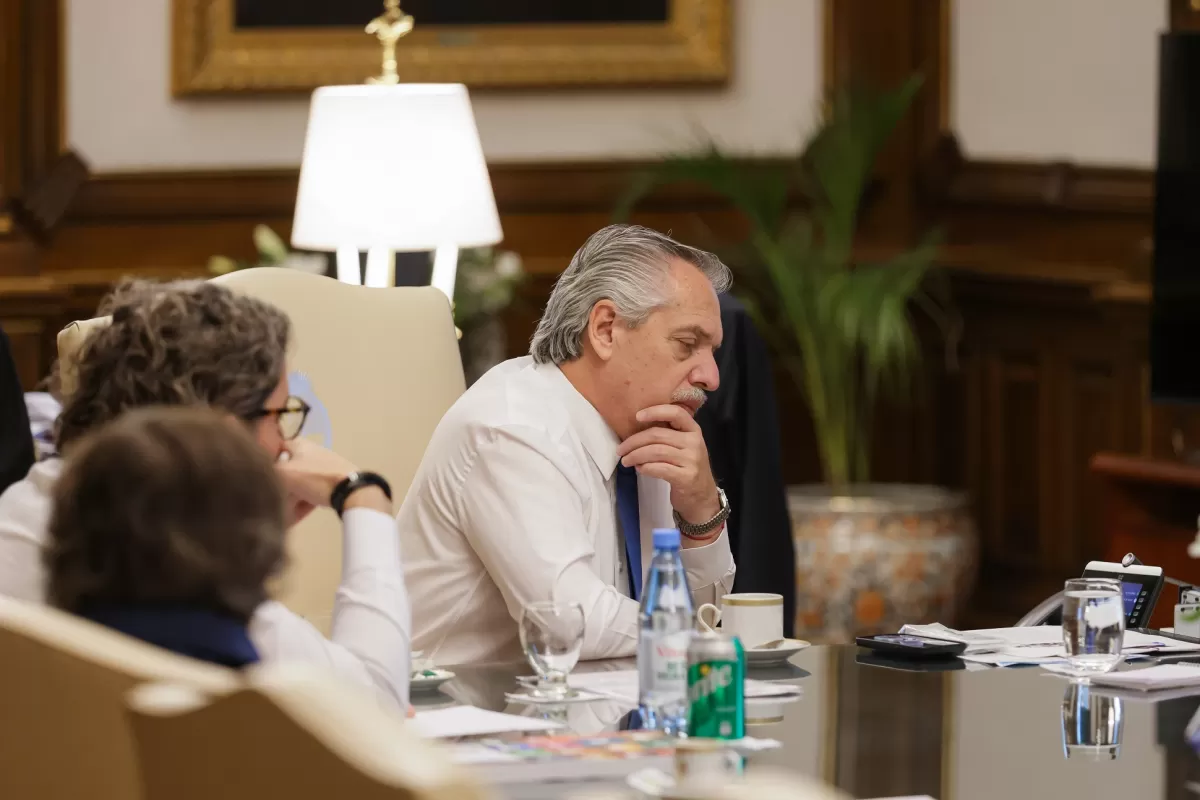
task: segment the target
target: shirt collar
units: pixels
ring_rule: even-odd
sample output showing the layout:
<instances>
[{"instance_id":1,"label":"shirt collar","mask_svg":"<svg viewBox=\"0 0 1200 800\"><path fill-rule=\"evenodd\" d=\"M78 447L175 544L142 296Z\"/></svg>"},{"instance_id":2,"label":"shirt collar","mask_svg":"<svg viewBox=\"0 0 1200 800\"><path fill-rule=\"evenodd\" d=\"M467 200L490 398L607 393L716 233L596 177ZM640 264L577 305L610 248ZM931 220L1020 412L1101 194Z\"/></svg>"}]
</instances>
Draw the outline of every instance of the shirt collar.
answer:
<instances>
[{"instance_id":1,"label":"shirt collar","mask_svg":"<svg viewBox=\"0 0 1200 800\"><path fill-rule=\"evenodd\" d=\"M597 410L574 386L555 364L541 364L535 368L543 374L563 403L574 429L584 447L603 476L608 480L615 472L618 461L617 449L621 440L604 420Z\"/></svg>"}]
</instances>

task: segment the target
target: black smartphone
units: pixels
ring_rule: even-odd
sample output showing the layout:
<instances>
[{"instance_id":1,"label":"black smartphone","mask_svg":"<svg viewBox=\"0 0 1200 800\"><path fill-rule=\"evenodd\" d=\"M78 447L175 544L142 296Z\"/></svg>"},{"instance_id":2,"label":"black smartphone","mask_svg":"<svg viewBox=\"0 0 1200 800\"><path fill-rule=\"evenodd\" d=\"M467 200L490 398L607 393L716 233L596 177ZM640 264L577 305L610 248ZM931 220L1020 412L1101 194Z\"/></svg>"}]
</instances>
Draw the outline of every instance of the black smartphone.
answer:
<instances>
[{"instance_id":1,"label":"black smartphone","mask_svg":"<svg viewBox=\"0 0 1200 800\"><path fill-rule=\"evenodd\" d=\"M943 658L958 656L966 650L966 643L955 642L905 634L885 634L856 638L857 645L889 656L914 659Z\"/></svg>"}]
</instances>

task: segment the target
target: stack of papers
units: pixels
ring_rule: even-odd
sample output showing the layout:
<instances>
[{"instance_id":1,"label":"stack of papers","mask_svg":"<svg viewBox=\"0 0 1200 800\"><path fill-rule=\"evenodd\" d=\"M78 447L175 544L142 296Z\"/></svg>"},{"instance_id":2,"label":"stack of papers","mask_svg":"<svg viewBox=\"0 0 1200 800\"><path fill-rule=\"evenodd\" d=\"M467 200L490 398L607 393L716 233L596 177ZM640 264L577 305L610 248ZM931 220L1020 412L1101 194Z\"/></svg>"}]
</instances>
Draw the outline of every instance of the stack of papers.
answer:
<instances>
[{"instance_id":1,"label":"stack of papers","mask_svg":"<svg viewBox=\"0 0 1200 800\"><path fill-rule=\"evenodd\" d=\"M634 670L616 671L573 674L568 679L571 687L577 690L622 703L634 708L638 701L638 673ZM790 684L747 679L744 686L745 698L751 699L796 697L802 693L801 687Z\"/></svg>"},{"instance_id":2,"label":"stack of papers","mask_svg":"<svg viewBox=\"0 0 1200 800\"><path fill-rule=\"evenodd\" d=\"M490 711L470 706L457 706L449 708L417 712L411 723L422 736L428 738L455 738L473 736L492 736L507 733L541 732L562 728L561 724L543 719L538 719Z\"/></svg>"},{"instance_id":3,"label":"stack of papers","mask_svg":"<svg viewBox=\"0 0 1200 800\"><path fill-rule=\"evenodd\" d=\"M627 731L582 735L566 734L528 737L514 740L488 739L454 746L453 755L456 762L470 766L490 783L503 784L560 781L576 782L626 776L644 769L657 769L673 773L675 751L680 739L655 731ZM780 741L765 739L745 738L740 740L724 742L726 746L743 754L780 748Z\"/></svg>"},{"instance_id":4,"label":"stack of papers","mask_svg":"<svg viewBox=\"0 0 1200 800\"><path fill-rule=\"evenodd\" d=\"M490 784L505 784L562 781L577 782L627 776L641 769L652 768L672 770L677 740L655 732L620 732L586 736L566 735L529 737L513 741L489 740L457 745L453 752L454 761L471 767Z\"/></svg>"},{"instance_id":5,"label":"stack of papers","mask_svg":"<svg viewBox=\"0 0 1200 800\"><path fill-rule=\"evenodd\" d=\"M1092 683L1101 686L1135 690L1143 692L1200 687L1200 664L1180 664L1156 665L1150 668L1103 674L1091 677Z\"/></svg>"},{"instance_id":6,"label":"stack of papers","mask_svg":"<svg viewBox=\"0 0 1200 800\"><path fill-rule=\"evenodd\" d=\"M1005 640L1001 637L989 635L983 631L961 631L950 628L940 623L920 625L904 625L899 632L903 634L966 644L967 648L964 653L992 652L1005 645Z\"/></svg>"},{"instance_id":7,"label":"stack of papers","mask_svg":"<svg viewBox=\"0 0 1200 800\"><path fill-rule=\"evenodd\" d=\"M966 643L968 648L960 658L965 662L993 666L1037 665L1063 662L1066 658L1061 626L1040 626L962 631L958 631L939 624L927 625L905 625L901 633ZM1153 636L1134 631L1125 631L1122 652L1128 658L1141 656L1146 657L1168 653L1200 651L1200 645L1160 636Z\"/></svg>"}]
</instances>

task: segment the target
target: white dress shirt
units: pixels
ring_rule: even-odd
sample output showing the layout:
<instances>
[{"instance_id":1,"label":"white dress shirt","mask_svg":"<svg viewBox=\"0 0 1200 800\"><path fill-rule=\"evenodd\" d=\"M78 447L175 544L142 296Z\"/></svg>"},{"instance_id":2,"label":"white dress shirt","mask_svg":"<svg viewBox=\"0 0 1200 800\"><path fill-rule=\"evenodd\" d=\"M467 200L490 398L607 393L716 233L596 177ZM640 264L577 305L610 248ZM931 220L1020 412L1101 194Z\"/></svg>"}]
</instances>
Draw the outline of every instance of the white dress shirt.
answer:
<instances>
[{"instance_id":1,"label":"white dress shirt","mask_svg":"<svg viewBox=\"0 0 1200 800\"><path fill-rule=\"evenodd\" d=\"M585 614L584 660L634 655L638 630L638 603L629 596L624 543L616 519L615 475L619 439L594 408L554 365L536 365L526 356L506 362L490 370L457 401L437 427L398 517L404 546L406 582L415 599L415 645L438 664L476 663L522 657L517 623L524 605L541 600L580 602ZM735 566L724 530L712 544L681 551L695 603L714 602L732 587ZM653 528L674 527L668 482L638 475L642 568L650 565Z\"/></svg>"},{"instance_id":2,"label":"white dress shirt","mask_svg":"<svg viewBox=\"0 0 1200 800\"><path fill-rule=\"evenodd\" d=\"M249 624L250 638L264 661L300 661L328 668L340 676L376 691L385 701L406 710L409 697L411 612L403 578L395 521L387 514L367 508L348 509L343 518L343 573L333 607L331 639L325 638L313 625L278 602L268 601L257 609ZM45 602L45 573L41 553L47 539L52 503L51 490L62 469L62 459L54 458L34 464L26 478L9 487L0 497L0 593L31 602Z\"/></svg>"}]
</instances>

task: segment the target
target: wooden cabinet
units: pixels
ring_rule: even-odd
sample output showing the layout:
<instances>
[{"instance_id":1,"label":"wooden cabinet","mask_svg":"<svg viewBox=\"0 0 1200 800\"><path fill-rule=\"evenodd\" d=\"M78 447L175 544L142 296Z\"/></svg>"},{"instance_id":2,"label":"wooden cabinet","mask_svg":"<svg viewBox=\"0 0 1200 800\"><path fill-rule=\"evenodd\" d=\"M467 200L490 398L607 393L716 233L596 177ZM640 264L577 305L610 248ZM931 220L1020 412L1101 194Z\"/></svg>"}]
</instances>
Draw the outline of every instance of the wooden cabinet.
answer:
<instances>
[{"instance_id":1,"label":"wooden cabinet","mask_svg":"<svg viewBox=\"0 0 1200 800\"><path fill-rule=\"evenodd\" d=\"M1104 560L1119 562L1126 553L1134 553L1143 563L1163 567L1168 576L1200 586L1200 561L1188 557L1187 548L1195 539L1200 508L1200 465L1169 460L1101 453L1092 458L1091 470L1101 488L1099 499L1101 525L1098 531ZM1151 621L1151 627L1173 626L1173 607L1179 597L1176 587L1166 586Z\"/></svg>"}]
</instances>

